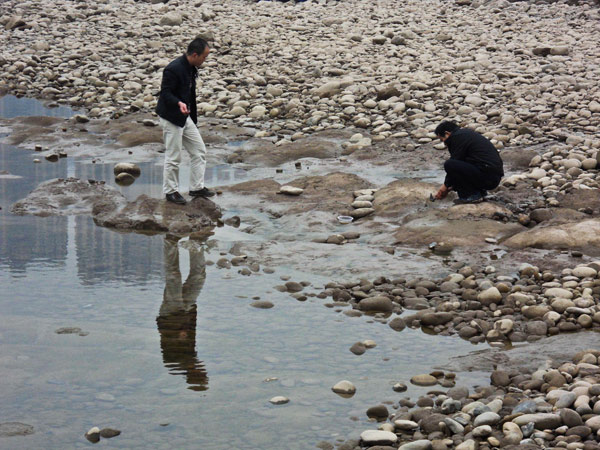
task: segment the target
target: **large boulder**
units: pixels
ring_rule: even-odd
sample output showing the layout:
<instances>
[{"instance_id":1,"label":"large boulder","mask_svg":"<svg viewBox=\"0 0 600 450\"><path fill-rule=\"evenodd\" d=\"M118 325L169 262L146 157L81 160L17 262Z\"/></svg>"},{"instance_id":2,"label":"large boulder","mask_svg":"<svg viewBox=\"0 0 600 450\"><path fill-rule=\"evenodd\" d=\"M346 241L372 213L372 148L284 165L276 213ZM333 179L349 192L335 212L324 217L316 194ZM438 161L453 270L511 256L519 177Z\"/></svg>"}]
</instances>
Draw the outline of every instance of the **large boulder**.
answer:
<instances>
[{"instance_id":1,"label":"large boulder","mask_svg":"<svg viewBox=\"0 0 600 450\"><path fill-rule=\"evenodd\" d=\"M152 232L190 233L204 230L215 226L217 221L222 215L220 208L211 200L203 198L196 198L184 205L177 205L162 199L151 198L145 195L141 195L135 201L118 208L109 202L97 202L94 206L92 213L95 223L100 226L125 230Z\"/></svg>"},{"instance_id":2,"label":"large boulder","mask_svg":"<svg viewBox=\"0 0 600 450\"><path fill-rule=\"evenodd\" d=\"M421 204L429 200L429 195L437 189L435 185L414 180L398 180L391 183L376 192L374 197L373 205L377 214L392 215L396 215L403 211L407 206Z\"/></svg>"},{"instance_id":3,"label":"large boulder","mask_svg":"<svg viewBox=\"0 0 600 450\"><path fill-rule=\"evenodd\" d=\"M515 248L525 248L530 247L548 249L565 249L589 247L596 247L600 246L600 219L595 218L582 221L551 226L539 227L515 235L504 241L505 245Z\"/></svg>"}]
</instances>

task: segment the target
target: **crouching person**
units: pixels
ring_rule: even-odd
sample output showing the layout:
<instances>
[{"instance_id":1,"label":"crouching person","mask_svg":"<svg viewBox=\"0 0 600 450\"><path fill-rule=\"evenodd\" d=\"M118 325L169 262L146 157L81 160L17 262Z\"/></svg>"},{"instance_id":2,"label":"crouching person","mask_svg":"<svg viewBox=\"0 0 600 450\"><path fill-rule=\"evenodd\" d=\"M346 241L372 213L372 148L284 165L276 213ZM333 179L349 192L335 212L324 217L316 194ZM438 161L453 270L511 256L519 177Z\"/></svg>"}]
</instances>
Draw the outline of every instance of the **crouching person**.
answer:
<instances>
[{"instance_id":1,"label":"crouching person","mask_svg":"<svg viewBox=\"0 0 600 450\"><path fill-rule=\"evenodd\" d=\"M435 134L445 144L449 151L450 157L444 164L446 175L444 183L435 195L435 199L442 199L446 197L449 191L454 190L458 195L457 204L478 203L484 200L488 190L496 188L499 184L504 174L502 160L496 148L487 138L472 130L465 128L461 128L453 121L444 121L436 127Z\"/></svg>"}]
</instances>

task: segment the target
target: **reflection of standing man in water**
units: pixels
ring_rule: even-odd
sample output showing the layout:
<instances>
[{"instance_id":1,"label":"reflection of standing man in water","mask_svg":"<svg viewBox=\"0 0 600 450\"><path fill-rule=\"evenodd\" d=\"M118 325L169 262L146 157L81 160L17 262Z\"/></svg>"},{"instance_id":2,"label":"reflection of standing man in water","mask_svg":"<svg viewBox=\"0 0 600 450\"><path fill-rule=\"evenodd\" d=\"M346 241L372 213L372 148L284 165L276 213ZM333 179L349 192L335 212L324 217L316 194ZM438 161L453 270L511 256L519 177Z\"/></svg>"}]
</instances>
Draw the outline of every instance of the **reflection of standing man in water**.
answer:
<instances>
[{"instance_id":1,"label":"reflection of standing man in water","mask_svg":"<svg viewBox=\"0 0 600 450\"><path fill-rule=\"evenodd\" d=\"M189 250L190 264L189 274L183 285L179 264L179 251L178 242L179 238L167 235L164 241L164 259L166 279L163 301L157 319L158 330L160 334L163 360L170 373L184 375L191 390L198 391L208 390L208 377L202 361L198 360L196 350L196 325L197 309L196 300L204 284L206 276L204 254L204 247L191 246Z\"/></svg>"}]
</instances>

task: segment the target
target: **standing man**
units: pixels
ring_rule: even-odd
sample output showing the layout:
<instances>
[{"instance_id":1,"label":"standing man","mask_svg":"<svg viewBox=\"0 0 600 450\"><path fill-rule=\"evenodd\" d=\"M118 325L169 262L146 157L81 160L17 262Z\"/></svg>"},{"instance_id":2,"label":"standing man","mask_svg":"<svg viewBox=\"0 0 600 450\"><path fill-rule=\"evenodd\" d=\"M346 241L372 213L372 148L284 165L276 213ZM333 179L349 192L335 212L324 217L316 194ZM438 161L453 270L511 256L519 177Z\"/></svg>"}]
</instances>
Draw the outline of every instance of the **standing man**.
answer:
<instances>
[{"instance_id":1,"label":"standing man","mask_svg":"<svg viewBox=\"0 0 600 450\"><path fill-rule=\"evenodd\" d=\"M167 200L181 205L187 202L179 192L179 168L181 161L181 151L183 147L188 153L191 161L190 188L189 194L193 197L210 197L215 194L204 186L204 177L206 166L206 147L196 125L197 121L196 92L196 79L198 75L198 69L204 62L210 51L208 44L204 39L196 38L188 45L187 52L173 61L164 68L160 93L156 109L163 132L163 137L166 148L163 177L163 191Z\"/></svg>"},{"instance_id":2,"label":"standing man","mask_svg":"<svg viewBox=\"0 0 600 450\"><path fill-rule=\"evenodd\" d=\"M497 150L489 140L475 131L465 128L460 128L454 121L444 121L435 129L435 133L446 146L450 153L450 159L446 160L444 164L446 175L444 183L435 195L436 200L445 198L450 190L455 190L459 197L454 203L461 204L482 202L488 190L496 188L504 174L502 160Z\"/></svg>"}]
</instances>

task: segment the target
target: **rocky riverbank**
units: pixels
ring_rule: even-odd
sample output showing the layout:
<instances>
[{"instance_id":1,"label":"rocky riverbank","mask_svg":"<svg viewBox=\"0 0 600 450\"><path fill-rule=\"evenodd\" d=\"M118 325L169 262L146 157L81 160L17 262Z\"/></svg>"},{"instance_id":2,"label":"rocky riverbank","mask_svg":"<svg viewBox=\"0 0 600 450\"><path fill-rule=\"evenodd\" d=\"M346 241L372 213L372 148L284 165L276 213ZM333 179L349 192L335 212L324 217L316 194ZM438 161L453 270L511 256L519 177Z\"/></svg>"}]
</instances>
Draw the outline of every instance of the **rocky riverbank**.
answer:
<instances>
[{"instance_id":1,"label":"rocky riverbank","mask_svg":"<svg viewBox=\"0 0 600 450\"><path fill-rule=\"evenodd\" d=\"M598 11L595 3L482 1L434 2L406 1L400 6L396 2L330 1L308 1L299 4L248 0L155 3L109 0L94 3L62 1L3 1L0 61L0 88L14 94L45 98L87 108L90 117L118 117L136 110L151 111L155 104L163 67L183 50L185 43L198 34L211 41L213 52L201 72L200 113L207 117L228 118L237 123L258 127L257 136L273 136L284 143L319 130L352 126L369 131L375 141L389 137L411 137L411 148L432 142L434 126L443 118L453 117L486 133L499 148L556 139L596 148L600 146L595 120L600 112L598 100Z\"/></svg>"},{"instance_id":2,"label":"rocky riverbank","mask_svg":"<svg viewBox=\"0 0 600 450\"><path fill-rule=\"evenodd\" d=\"M360 441L348 441L337 447L345 450L360 448L358 444L380 450L394 449L411 450L441 450L453 448L458 450L503 448L508 449L564 448L569 449L596 449L600 447L597 440L600 427L600 405L598 396L600 392L600 367L598 363L599 350L587 350L575 354L572 360L531 372L495 370L491 374L491 384L471 391L464 387L454 387L446 391L433 390L415 400L403 399L393 405L395 410L391 414L385 405L370 407L366 414L375 421L384 422L378 429L362 432ZM435 385L441 380L454 377L438 370L432 373L416 376L410 381L416 384ZM320 448L334 448L324 443Z\"/></svg>"}]
</instances>

